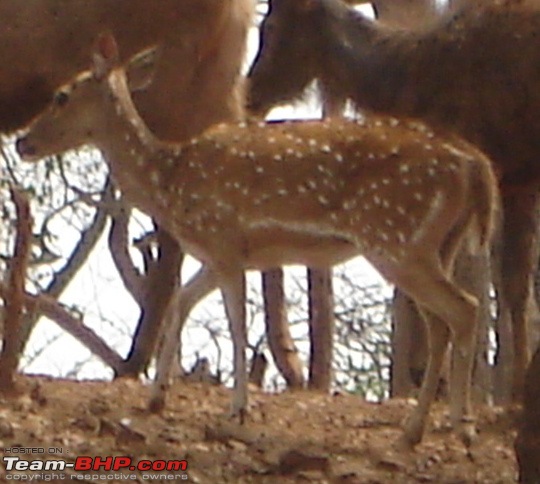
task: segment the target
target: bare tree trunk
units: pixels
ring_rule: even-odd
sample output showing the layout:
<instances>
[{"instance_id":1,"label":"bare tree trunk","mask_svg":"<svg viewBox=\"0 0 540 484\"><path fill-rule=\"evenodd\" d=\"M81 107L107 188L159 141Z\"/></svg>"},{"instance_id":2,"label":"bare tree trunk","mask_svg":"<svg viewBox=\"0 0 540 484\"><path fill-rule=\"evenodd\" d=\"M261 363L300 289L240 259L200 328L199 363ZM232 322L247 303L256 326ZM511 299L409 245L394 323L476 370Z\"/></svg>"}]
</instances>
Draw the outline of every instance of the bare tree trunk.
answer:
<instances>
[{"instance_id":1,"label":"bare tree trunk","mask_svg":"<svg viewBox=\"0 0 540 484\"><path fill-rule=\"evenodd\" d=\"M332 270L308 269L309 316L310 332L310 348L309 389L329 391L332 380L332 360L334 327L332 277Z\"/></svg>"},{"instance_id":2,"label":"bare tree trunk","mask_svg":"<svg viewBox=\"0 0 540 484\"><path fill-rule=\"evenodd\" d=\"M253 357L251 364L249 375L249 383L263 389L265 375L268 363L266 356L262 353L256 352Z\"/></svg>"},{"instance_id":3,"label":"bare tree trunk","mask_svg":"<svg viewBox=\"0 0 540 484\"><path fill-rule=\"evenodd\" d=\"M156 234L158 249L158 256L152 259L144 279L143 297L138 301L141 309L141 315L135 330L131 347L122 369L121 375L137 376L147 368L155 350L166 310L174 292L180 285L180 268L184 256L177 242L166 232L158 227Z\"/></svg>"},{"instance_id":4,"label":"bare tree trunk","mask_svg":"<svg viewBox=\"0 0 540 484\"><path fill-rule=\"evenodd\" d=\"M298 355L298 351L291 336L289 328L287 316L285 310L285 302L283 282L283 270L280 268L267 271L262 273L262 288L264 300L266 332L269 346L275 362L278 369L285 379L289 388L302 388L305 383L302 369L302 365Z\"/></svg>"},{"instance_id":5,"label":"bare tree trunk","mask_svg":"<svg viewBox=\"0 0 540 484\"><path fill-rule=\"evenodd\" d=\"M308 287L310 342L309 388L324 391L329 391L332 381L332 361L334 328L335 324L334 315L334 306L332 282L332 269L321 269L307 268ZM322 118L342 116L346 101L328 90L327 86L319 85L323 103Z\"/></svg>"},{"instance_id":6,"label":"bare tree trunk","mask_svg":"<svg viewBox=\"0 0 540 484\"><path fill-rule=\"evenodd\" d=\"M32 218L28 201L22 193L12 188L11 194L16 210L16 231L13 255L8 264L8 293L4 299L4 321L2 339L2 351L0 355L0 391L9 393L15 390L15 377L23 347L21 340L21 328L24 305L25 287L27 268L31 248L32 230Z\"/></svg>"},{"instance_id":7,"label":"bare tree trunk","mask_svg":"<svg viewBox=\"0 0 540 484\"><path fill-rule=\"evenodd\" d=\"M53 274L52 280L44 292L47 296L58 299L63 292L88 259L94 248L104 231L107 219L107 207L113 200L113 190L109 179L104 188L101 203L97 210L91 225L82 233L79 242L62 268ZM21 325L19 329L18 345L19 345L18 353L22 355L26 344L41 314L38 312L33 313L27 312L23 316Z\"/></svg>"}]
</instances>

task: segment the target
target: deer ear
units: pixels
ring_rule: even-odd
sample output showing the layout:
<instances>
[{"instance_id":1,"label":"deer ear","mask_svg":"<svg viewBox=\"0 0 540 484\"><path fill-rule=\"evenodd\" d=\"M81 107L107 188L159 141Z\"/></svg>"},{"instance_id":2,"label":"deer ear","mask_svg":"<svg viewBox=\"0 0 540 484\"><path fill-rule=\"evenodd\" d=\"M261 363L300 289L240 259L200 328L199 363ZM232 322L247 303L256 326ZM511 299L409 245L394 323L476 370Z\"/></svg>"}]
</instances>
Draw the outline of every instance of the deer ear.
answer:
<instances>
[{"instance_id":1,"label":"deer ear","mask_svg":"<svg viewBox=\"0 0 540 484\"><path fill-rule=\"evenodd\" d=\"M127 72L129 88L131 92L141 91L147 88L152 83L155 71L157 60L159 58L160 48L156 46L154 46L140 52L130 59L127 65Z\"/></svg>"},{"instance_id":2,"label":"deer ear","mask_svg":"<svg viewBox=\"0 0 540 484\"><path fill-rule=\"evenodd\" d=\"M100 80L107 76L110 72L119 63L119 56L117 43L112 33L108 32L100 35L96 41L95 47L93 53L93 62L92 71L95 77Z\"/></svg>"}]
</instances>

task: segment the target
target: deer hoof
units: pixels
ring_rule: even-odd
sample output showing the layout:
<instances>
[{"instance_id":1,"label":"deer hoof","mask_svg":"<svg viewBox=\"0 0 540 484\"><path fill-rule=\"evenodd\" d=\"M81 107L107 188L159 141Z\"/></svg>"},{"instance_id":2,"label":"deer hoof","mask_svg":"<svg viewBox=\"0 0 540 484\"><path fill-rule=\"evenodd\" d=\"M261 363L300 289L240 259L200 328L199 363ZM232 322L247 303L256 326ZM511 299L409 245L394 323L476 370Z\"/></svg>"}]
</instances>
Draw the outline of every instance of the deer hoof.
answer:
<instances>
[{"instance_id":1,"label":"deer hoof","mask_svg":"<svg viewBox=\"0 0 540 484\"><path fill-rule=\"evenodd\" d=\"M478 434L473 419L468 418L463 421L460 428L459 432L459 436L465 447L469 448L473 445L476 440Z\"/></svg>"},{"instance_id":2,"label":"deer hoof","mask_svg":"<svg viewBox=\"0 0 540 484\"><path fill-rule=\"evenodd\" d=\"M415 418L411 417L406 421L403 432L401 436L398 440L398 445L403 448L411 449L421 442L423 436L424 430L424 426L422 422Z\"/></svg>"}]
</instances>

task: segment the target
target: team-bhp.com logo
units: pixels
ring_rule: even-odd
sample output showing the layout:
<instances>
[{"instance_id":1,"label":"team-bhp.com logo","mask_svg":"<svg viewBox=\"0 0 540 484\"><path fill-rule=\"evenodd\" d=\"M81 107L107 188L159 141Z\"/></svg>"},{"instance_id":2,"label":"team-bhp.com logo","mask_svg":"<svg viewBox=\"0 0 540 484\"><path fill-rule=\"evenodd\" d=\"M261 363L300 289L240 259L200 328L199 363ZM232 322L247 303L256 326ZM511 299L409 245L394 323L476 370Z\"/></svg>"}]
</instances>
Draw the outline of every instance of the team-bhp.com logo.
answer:
<instances>
[{"instance_id":1,"label":"team-bhp.com logo","mask_svg":"<svg viewBox=\"0 0 540 484\"><path fill-rule=\"evenodd\" d=\"M129 456L109 456L105 457L99 456L78 456L71 462L61 459L28 460L15 456L4 456L3 460L6 473L4 477L8 480L26 481L33 480L44 480L49 481L52 473L56 479L67 480L130 480L142 477L146 480L162 479L171 480L187 480L187 460L141 460L136 462ZM69 471L81 472L81 474L62 474L62 471ZM22 473L29 473L33 478L24 478ZM130 475L129 471L137 471L137 475ZM35 473L42 473L39 477Z\"/></svg>"}]
</instances>

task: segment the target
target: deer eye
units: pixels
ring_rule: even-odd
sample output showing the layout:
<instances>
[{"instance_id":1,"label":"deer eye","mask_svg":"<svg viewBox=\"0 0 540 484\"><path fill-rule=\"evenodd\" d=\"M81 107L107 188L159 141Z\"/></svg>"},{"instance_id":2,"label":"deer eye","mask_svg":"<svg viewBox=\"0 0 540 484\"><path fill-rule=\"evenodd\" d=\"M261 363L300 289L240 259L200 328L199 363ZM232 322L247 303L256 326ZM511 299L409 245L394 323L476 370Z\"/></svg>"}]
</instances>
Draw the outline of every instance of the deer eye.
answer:
<instances>
[{"instance_id":1,"label":"deer eye","mask_svg":"<svg viewBox=\"0 0 540 484\"><path fill-rule=\"evenodd\" d=\"M64 106L68 102L69 98L69 95L65 92L61 91L57 93L56 94L54 100L55 104L60 107Z\"/></svg>"}]
</instances>

